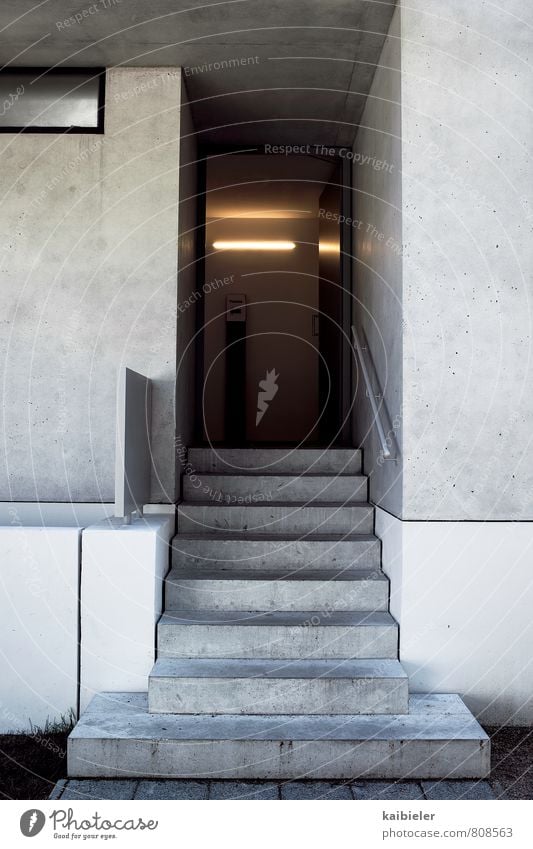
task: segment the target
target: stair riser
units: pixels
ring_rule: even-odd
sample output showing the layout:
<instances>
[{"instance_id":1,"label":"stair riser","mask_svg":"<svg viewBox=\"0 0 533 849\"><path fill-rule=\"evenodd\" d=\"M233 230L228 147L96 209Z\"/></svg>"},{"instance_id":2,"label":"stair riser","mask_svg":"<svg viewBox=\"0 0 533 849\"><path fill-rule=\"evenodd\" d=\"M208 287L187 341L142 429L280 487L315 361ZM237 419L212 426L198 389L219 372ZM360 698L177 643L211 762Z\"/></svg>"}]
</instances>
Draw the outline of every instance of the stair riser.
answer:
<instances>
[{"instance_id":1,"label":"stair riser","mask_svg":"<svg viewBox=\"0 0 533 849\"><path fill-rule=\"evenodd\" d=\"M174 566L220 567L226 569L237 568L258 569L282 569L286 567L288 571L303 569L331 568L337 570L344 568L380 569L380 545L378 540L356 542L352 541L313 541L241 540L181 539L177 537L173 541L172 562Z\"/></svg>"},{"instance_id":2,"label":"stair riser","mask_svg":"<svg viewBox=\"0 0 533 849\"><path fill-rule=\"evenodd\" d=\"M205 657L293 659L314 658L397 658L397 627L393 625L343 627L332 625L320 625L321 618L328 615L316 613L310 615L309 624L297 626L278 625L198 625L158 624L158 656L198 658Z\"/></svg>"},{"instance_id":3,"label":"stair riser","mask_svg":"<svg viewBox=\"0 0 533 849\"><path fill-rule=\"evenodd\" d=\"M237 474L243 470L254 472L258 474L284 474L305 473L330 475L345 474L358 475L361 471L361 451L353 449L331 449L326 451L309 449L217 449L216 452L210 449L188 449L188 466L195 474L203 472Z\"/></svg>"},{"instance_id":4,"label":"stair riser","mask_svg":"<svg viewBox=\"0 0 533 849\"><path fill-rule=\"evenodd\" d=\"M210 678L151 678L149 682L149 709L151 713L222 714L398 714L408 712L408 690L407 679L352 678L338 679L294 679L272 680L253 678L214 679Z\"/></svg>"},{"instance_id":5,"label":"stair riser","mask_svg":"<svg viewBox=\"0 0 533 849\"><path fill-rule=\"evenodd\" d=\"M278 581L266 582L258 581L194 580L182 579L177 584L166 582L166 610L236 610L259 611L289 610L298 611L386 611L388 607L388 582L383 580L353 581Z\"/></svg>"},{"instance_id":6,"label":"stair riser","mask_svg":"<svg viewBox=\"0 0 533 849\"><path fill-rule=\"evenodd\" d=\"M68 739L68 773L70 777L135 777L158 778L162 776L178 778L293 779L308 777L314 779L396 779L485 778L490 773L490 743L476 740L375 740L349 741L315 740L311 741L241 740L190 741L164 740L150 741L138 740L133 735L131 739Z\"/></svg>"},{"instance_id":7,"label":"stair riser","mask_svg":"<svg viewBox=\"0 0 533 849\"><path fill-rule=\"evenodd\" d=\"M210 475L200 474L183 478L183 492L185 501L211 501L215 504L253 504L261 502L282 501L306 502L315 500L324 502L367 501L367 479L363 477L342 476L320 477L269 476L253 475L244 476Z\"/></svg>"},{"instance_id":8,"label":"stair riser","mask_svg":"<svg viewBox=\"0 0 533 849\"><path fill-rule=\"evenodd\" d=\"M228 507L202 506L190 504L183 504L178 507L178 533L223 532L230 530L277 535L297 533L356 533L367 534L373 531L373 515L370 507L306 507L300 508L282 507L271 504L267 506L242 506Z\"/></svg>"}]
</instances>

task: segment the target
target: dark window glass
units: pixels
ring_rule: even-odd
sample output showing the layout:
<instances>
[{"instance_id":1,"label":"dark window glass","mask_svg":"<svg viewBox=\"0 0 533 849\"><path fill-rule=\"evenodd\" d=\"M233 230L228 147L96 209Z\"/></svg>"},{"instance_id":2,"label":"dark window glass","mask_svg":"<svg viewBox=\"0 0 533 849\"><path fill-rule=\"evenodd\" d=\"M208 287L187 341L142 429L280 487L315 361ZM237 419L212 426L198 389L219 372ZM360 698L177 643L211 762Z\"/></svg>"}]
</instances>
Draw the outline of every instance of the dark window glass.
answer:
<instances>
[{"instance_id":1,"label":"dark window glass","mask_svg":"<svg viewBox=\"0 0 533 849\"><path fill-rule=\"evenodd\" d=\"M49 132L57 131L84 132L103 132L104 88L104 73L96 69L65 71L52 71L44 69L15 69L0 72L0 131Z\"/></svg>"}]
</instances>

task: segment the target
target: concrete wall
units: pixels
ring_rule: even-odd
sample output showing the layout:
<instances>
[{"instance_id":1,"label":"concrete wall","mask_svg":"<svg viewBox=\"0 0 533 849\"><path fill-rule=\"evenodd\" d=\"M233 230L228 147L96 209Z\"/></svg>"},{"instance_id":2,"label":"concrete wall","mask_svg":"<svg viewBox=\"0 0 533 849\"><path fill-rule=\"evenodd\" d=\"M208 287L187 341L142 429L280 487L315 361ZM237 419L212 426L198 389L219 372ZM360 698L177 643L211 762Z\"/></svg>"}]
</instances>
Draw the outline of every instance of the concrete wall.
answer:
<instances>
[{"instance_id":1,"label":"concrete wall","mask_svg":"<svg viewBox=\"0 0 533 849\"><path fill-rule=\"evenodd\" d=\"M197 268L196 259L198 170L197 163L197 142L185 85L182 83L181 105L179 193L178 302L178 314L177 333L178 357L176 373L176 448L190 446L194 441L196 317Z\"/></svg>"},{"instance_id":2,"label":"concrete wall","mask_svg":"<svg viewBox=\"0 0 533 849\"><path fill-rule=\"evenodd\" d=\"M400 654L414 691L459 692L482 722L532 723L530 652L532 629L531 533L533 468L531 441L531 325L533 186L530 161L533 78L527 63L528 35L521 20L523 7L513 0L502 9L454 0L444 3L401 0L396 10L355 143L356 226L355 315L366 333L400 452L400 464L379 464L375 434L367 434L368 402L359 394L355 433L365 447L365 470L371 474L370 493L377 505L376 532L383 542L383 567L391 578L391 611L400 624ZM378 173L361 164L365 152L395 167Z\"/></svg>"},{"instance_id":3,"label":"concrete wall","mask_svg":"<svg viewBox=\"0 0 533 849\"><path fill-rule=\"evenodd\" d=\"M533 520L533 449L531 441L533 362L531 357L533 272L533 193L531 113L533 90L530 32L524 21L524 4L516 0L498 6L454 0L402 2L402 93L404 292L404 470L403 517L411 519Z\"/></svg>"},{"instance_id":4,"label":"concrete wall","mask_svg":"<svg viewBox=\"0 0 533 849\"><path fill-rule=\"evenodd\" d=\"M153 430L156 471L152 488L152 501L174 500L176 483L173 458L176 343L178 188L181 74L179 69L117 68L107 74L105 135L1 135L0 164L2 179L0 277L0 310L5 324L0 343L5 428L0 459L0 498L33 501L104 501L113 499L115 432L115 397L117 368L123 363L152 378L154 383Z\"/></svg>"},{"instance_id":5,"label":"concrete wall","mask_svg":"<svg viewBox=\"0 0 533 849\"><path fill-rule=\"evenodd\" d=\"M382 390L384 397L382 408L383 418L393 454L402 451L402 204L400 34L400 11L397 7L379 62L354 145L352 225L354 235L353 290L353 318L362 339L368 342L367 357L376 394ZM382 462L381 446L377 437L365 388L359 374L354 419L354 443L364 447L364 470L370 477L370 497L399 516L402 510L402 487L401 464L389 460Z\"/></svg>"},{"instance_id":6,"label":"concrete wall","mask_svg":"<svg viewBox=\"0 0 533 849\"><path fill-rule=\"evenodd\" d=\"M531 561L533 550L533 526L528 523L438 522L402 522L379 508L376 512L376 533L383 541L383 566L391 581L391 612L400 623L400 659L410 679L410 689L414 692L459 692L480 721L489 724L527 725L533 723L533 708L531 643L533 638Z\"/></svg>"}]
</instances>

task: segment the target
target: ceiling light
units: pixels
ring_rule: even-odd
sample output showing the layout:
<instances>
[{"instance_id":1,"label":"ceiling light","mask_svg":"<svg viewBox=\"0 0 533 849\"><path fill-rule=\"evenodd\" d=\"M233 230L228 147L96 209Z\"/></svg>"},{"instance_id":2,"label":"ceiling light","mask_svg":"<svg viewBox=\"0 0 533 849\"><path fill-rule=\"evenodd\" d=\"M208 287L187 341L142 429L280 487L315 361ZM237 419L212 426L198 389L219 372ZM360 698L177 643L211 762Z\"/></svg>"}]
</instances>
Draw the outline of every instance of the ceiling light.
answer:
<instances>
[{"instance_id":1,"label":"ceiling light","mask_svg":"<svg viewBox=\"0 0 533 849\"><path fill-rule=\"evenodd\" d=\"M257 240L233 240L231 241L214 241L213 248L217 250L243 250L266 251L283 251L292 250L297 246L293 241Z\"/></svg>"}]
</instances>

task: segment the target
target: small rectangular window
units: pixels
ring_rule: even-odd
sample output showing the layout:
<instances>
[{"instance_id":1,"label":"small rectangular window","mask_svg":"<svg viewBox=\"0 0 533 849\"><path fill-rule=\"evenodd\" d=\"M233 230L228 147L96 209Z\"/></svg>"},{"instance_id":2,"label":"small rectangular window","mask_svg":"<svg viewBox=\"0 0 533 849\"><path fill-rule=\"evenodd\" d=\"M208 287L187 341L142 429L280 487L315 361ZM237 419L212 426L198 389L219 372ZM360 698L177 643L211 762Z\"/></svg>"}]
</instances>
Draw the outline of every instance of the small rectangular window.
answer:
<instances>
[{"instance_id":1,"label":"small rectangular window","mask_svg":"<svg viewBox=\"0 0 533 849\"><path fill-rule=\"evenodd\" d=\"M17 69L0 70L0 132L44 132L103 133L105 82L105 71L98 69Z\"/></svg>"}]
</instances>

